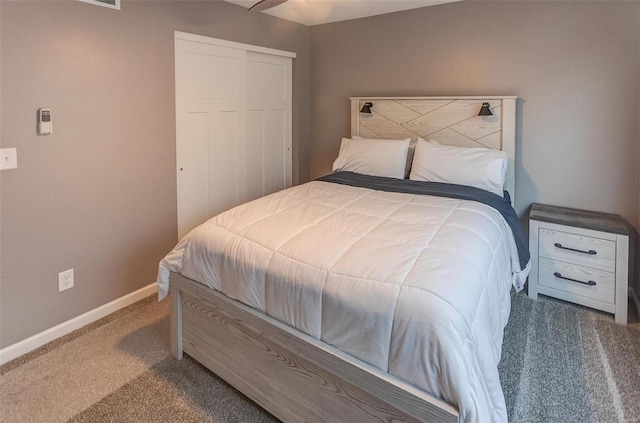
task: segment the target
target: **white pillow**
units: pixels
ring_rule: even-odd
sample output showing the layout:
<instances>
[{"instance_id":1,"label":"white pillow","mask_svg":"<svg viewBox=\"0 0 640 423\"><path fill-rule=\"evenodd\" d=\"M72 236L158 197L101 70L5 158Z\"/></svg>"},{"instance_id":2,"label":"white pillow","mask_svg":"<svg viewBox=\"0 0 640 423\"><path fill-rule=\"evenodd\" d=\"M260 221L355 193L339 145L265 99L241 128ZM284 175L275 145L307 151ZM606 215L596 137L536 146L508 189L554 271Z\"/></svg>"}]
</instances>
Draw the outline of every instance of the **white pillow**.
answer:
<instances>
[{"instance_id":1,"label":"white pillow","mask_svg":"<svg viewBox=\"0 0 640 423\"><path fill-rule=\"evenodd\" d=\"M470 186L486 190L502 197L508 161L506 153L502 151L485 148L468 148L442 145L419 138L417 144L410 175L410 180L415 180L450 183Z\"/></svg>"},{"instance_id":2,"label":"white pillow","mask_svg":"<svg viewBox=\"0 0 640 423\"><path fill-rule=\"evenodd\" d=\"M408 179L410 174L411 166L413 158L415 151L416 142L412 140L411 139L408 150L406 163L404 175L404 179ZM353 136L353 139L363 139L363 137L357 136ZM341 146L341 150L339 151L342 151L342 143ZM429 140L433 143L434 141ZM344 143L344 138L343 141Z\"/></svg>"},{"instance_id":3,"label":"white pillow","mask_svg":"<svg viewBox=\"0 0 640 423\"><path fill-rule=\"evenodd\" d=\"M407 162L405 170L405 179L409 179L413 160L417 143L418 140L422 140L427 142L434 143L440 145L437 141L429 139L430 140L426 140L421 137L417 137L416 141L411 140L407 157Z\"/></svg>"},{"instance_id":4,"label":"white pillow","mask_svg":"<svg viewBox=\"0 0 640 423\"><path fill-rule=\"evenodd\" d=\"M380 176L404 179L407 162L407 157L410 140L409 138L402 140L370 139L358 138L350 139L343 137L338 157L333 164L333 171L349 171L357 173L375 176Z\"/></svg>"}]
</instances>

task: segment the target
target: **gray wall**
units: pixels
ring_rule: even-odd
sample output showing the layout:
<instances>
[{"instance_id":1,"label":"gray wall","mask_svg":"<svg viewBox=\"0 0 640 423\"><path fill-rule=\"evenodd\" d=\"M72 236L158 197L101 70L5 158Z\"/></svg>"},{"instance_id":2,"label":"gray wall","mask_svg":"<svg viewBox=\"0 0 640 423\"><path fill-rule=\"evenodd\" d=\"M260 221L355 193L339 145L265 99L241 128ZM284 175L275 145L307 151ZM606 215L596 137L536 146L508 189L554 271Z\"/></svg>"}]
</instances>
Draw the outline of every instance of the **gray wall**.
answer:
<instances>
[{"instance_id":1,"label":"gray wall","mask_svg":"<svg viewBox=\"0 0 640 423\"><path fill-rule=\"evenodd\" d=\"M338 151L341 137L349 135L349 96L398 95L519 95L517 123L517 211L523 216L533 201L622 214L633 223L638 218L638 164L640 85L640 2L540 2L468 1L424 8L388 15L311 27L312 63L312 103L311 178L327 173Z\"/></svg>"},{"instance_id":2,"label":"gray wall","mask_svg":"<svg viewBox=\"0 0 640 423\"><path fill-rule=\"evenodd\" d=\"M261 14L247 14L243 8L223 2L123 1L121 12L74 1L2 1L0 10L2 147L17 147L19 169L0 172L1 233L0 274L0 347L5 347L150 284L155 280L158 262L177 242L176 209L174 88L174 30L296 52L298 56L294 63L294 180L308 180L308 162L310 71L310 28ZM52 108L54 133L50 136L35 136L36 110L41 107ZM57 293L57 272L75 268L75 289Z\"/></svg>"}]
</instances>

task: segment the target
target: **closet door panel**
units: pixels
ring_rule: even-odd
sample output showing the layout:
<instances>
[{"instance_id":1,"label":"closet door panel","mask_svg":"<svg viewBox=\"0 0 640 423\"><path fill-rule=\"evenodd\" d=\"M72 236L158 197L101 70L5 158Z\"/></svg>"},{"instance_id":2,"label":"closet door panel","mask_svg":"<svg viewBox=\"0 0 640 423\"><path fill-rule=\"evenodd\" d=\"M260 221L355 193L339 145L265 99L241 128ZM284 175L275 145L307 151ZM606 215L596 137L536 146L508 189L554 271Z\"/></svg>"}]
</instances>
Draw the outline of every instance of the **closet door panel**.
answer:
<instances>
[{"instance_id":1,"label":"closet door panel","mask_svg":"<svg viewBox=\"0 0 640 423\"><path fill-rule=\"evenodd\" d=\"M259 53L249 52L247 57L248 61L247 75L248 81L248 88L247 92L249 113L262 112L262 135L256 138L262 140L262 173L263 196L291 186L291 59ZM258 124L254 125L257 133Z\"/></svg>"},{"instance_id":2,"label":"closet door panel","mask_svg":"<svg viewBox=\"0 0 640 423\"><path fill-rule=\"evenodd\" d=\"M287 187L286 147L284 144L287 120L285 109L273 107L267 113L265 133L264 171L265 177L265 185L264 196L283 189Z\"/></svg>"},{"instance_id":3,"label":"closet door panel","mask_svg":"<svg viewBox=\"0 0 640 423\"><path fill-rule=\"evenodd\" d=\"M208 187L208 197L207 218L213 216L238 205L241 201L241 191L240 186L242 166L239 146L242 142L238 128L240 124L240 113L236 110L224 110L210 114L211 128L209 141L208 164L209 168Z\"/></svg>"},{"instance_id":4,"label":"closet door panel","mask_svg":"<svg viewBox=\"0 0 640 423\"><path fill-rule=\"evenodd\" d=\"M246 201L250 201L258 198L264 196L265 190L265 177L264 173L265 167L264 157L265 151L265 118L263 110L248 110L247 139L247 196Z\"/></svg>"},{"instance_id":5,"label":"closet door panel","mask_svg":"<svg viewBox=\"0 0 640 423\"><path fill-rule=\"evenodd\" d=\"M208 188L207 184L209 171L208 151L209 119L208 112L187 112L184 120L186 135L190 141L190 149L180 149L180 162L190 163L187 171L179 172L178 185L178 202L180 219L189 225L206 220L208 213ZM193 182L186 183L187 178ZM180 205L190 205L187 207L180 207Z\"/></svg>"}]
</instances>

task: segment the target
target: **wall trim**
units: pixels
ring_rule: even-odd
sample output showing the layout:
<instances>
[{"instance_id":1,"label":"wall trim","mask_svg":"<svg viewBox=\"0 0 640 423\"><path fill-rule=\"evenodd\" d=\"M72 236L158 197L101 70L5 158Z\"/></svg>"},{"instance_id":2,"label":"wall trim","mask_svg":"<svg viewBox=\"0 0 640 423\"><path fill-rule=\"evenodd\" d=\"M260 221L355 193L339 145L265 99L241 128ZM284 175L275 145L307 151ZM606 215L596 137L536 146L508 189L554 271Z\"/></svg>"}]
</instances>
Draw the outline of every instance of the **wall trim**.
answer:
<instances>
[{"instance_id":1,"label":"wall trim","mask_svg":"<svg viewBox=\"0 0 640 423\"><path fill-rule=\"evenodd\" d=\"M293 59L297 57L297 53L276 49L269 48L236 42L188 33L178 31L174 31L174 39L178 39L219 46L235 49L243 50L272 55L288 57Z\"/></svg>"},{"instance_id":2,"label":"wall trim","mask_svg":"<svg viewBox=\"0 0 640 423\"><path fill-rule=\"evenodd\" d=\"M60 324L2 349L0 349L0 365L4 364L56 339L61 337L98 320L106 316L153 294L157 292L157 285L155 282L138 290L110 302Z\"/></svg>"}]
</instances>

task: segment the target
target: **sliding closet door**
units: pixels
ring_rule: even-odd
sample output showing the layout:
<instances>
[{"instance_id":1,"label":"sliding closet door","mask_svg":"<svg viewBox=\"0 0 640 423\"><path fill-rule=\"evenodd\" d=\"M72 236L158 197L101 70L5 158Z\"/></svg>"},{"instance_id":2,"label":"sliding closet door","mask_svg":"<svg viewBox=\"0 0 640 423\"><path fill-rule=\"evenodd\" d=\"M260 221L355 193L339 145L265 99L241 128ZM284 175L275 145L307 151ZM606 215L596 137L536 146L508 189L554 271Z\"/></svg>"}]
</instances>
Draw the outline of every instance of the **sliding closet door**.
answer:
<instances>
[{"instance_id":1,"label":"sliding closet door","mask_svg":"<svg viewBox=\"0 0 640 423\"><path fill-rule=\"evenodd\" d=\"M247 201L278 191L291 186L291 89L292 62L290 58L252 52L248 52L248 65L247 72L248 82L247 93L248 97L247 134Z\"/></svg>"},{"instance_id":2,"label":"sliding closet door","mask_svg":"<svg viewBox=\"0 0 640 423\"><path fill-rule=\"evenodd\" d=\"M291 186L291 83L292 53L283 52L288 57L272 53L280 51L176 32L175 43L177 190L178 234L180 238L210 217L242 203Z\"/></svg>"},{"instance_id":3,"label":"sliding closet door","mask_svg":"<svg viewBox=\"0 0 640 423\"><path fill-rule=\"evenodd\" d=\"M180 238L207 218L239 204L245 173L241 158L244 154L244 127L242 123L246 118L246 51L176 39L176 133L178 213L178 230Z\"/></svg>"}]
</instances>

